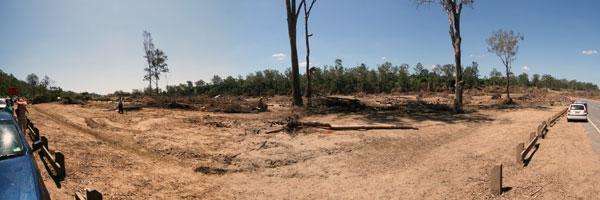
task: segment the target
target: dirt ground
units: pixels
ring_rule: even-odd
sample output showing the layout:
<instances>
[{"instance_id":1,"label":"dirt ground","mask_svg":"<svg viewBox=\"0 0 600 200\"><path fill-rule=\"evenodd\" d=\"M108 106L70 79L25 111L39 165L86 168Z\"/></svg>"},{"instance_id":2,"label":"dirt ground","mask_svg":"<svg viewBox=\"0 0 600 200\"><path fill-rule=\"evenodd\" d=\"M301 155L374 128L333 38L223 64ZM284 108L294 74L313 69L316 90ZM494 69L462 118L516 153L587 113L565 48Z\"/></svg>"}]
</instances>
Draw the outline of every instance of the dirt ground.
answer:
<instances>
[{"instance_id":1,"label":"dirt ground","mask_svg":"<svg viewBox=\"0 0 600 200\"><path fill-rule=\"evenodd\" d=\"M549 132L547 138L538 141L539 145L526 168L515 164L515 145L525 141L538 124L558 112L564 106L521 106L505 108L481 109L464 114L434 113L416 113L392 111L372 111L301 115L301 120L325 122L338 125L367 124L389 124L413 126L419 130L380 130L334 131L316 128L305 128L292 133L284 132L266 133L281 126L281 121L294 111L272 99L270 112L234 114L157 108L145 108L120 115L102 105L66 105L55 103L32 105L30 118L49 141L51 150L60 151L66 156L67 176L64 181L54 182L42 166L41 170L52 199L72 199L74 192L89 188L96 188L108 199L485 199L496 198L519 199L592 199L600 195L600 166L590 147L581 124L567 123L563 117ZM490 195L489 170L496 164L503 164L504 192L499 198ZM374 97L363 97L374 101Z\"/></svg>"}]
</instances>

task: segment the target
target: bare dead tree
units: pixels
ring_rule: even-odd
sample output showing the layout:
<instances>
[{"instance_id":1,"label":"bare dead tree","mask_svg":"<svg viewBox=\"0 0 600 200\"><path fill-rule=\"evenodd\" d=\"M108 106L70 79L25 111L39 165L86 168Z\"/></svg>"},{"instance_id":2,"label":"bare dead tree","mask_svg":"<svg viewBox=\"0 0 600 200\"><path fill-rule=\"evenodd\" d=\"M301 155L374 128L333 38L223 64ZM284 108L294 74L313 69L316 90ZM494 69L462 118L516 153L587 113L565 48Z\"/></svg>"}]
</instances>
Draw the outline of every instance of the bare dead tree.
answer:
<instances>
[{"instance_id":1,"label":"bare dead tree","mask_svg":"<svg viewBox=\"0 0 600 200\"><path fill-rule=\"evenodd\" d=\"M455 93L454 108L455 112L459 113L463 112L462 106L463 104L463 90L464 82L462 79L461 50L461 41L462 39L460 35L460 16L463 6L472 8L475 0L416 0L416 5L428 5L432 3L438 4L442 5L444 9L448 16L449 22L449 33L451 37L452 43L454 49L456 72L455 80L456 79Z\"/></svg>"},{"instance_id":2,"label":"bare dead tree","mask_svg":"<svg viewBox=\"0 0 600 200\"><path fill-rule=\"evenodd\" d=\"M288 32L290 43L291 53L292 75L292 97L294 106L303 106L300 84L299 68L298 57L296 39L296 30L297 20L301 9L303 5L305 0L302 0L298 6L296 6L296 0L285 0L286 4L286 12L287 16Z\"/></svg>"},{"instance_id":3,"label":"bare dead tree","mask_svg":"<svg viewBox=\"0 0 600 200\"><path fill-rule=\"evenodd\" d=\"M306 58L306 66L307 86L306 90L307 104L311 106L311 98L312 94L311 81L310 60L309 58L310 56L309 37L310 37L314 34L309 34L308 31L308 20L312 9L317 0L312 0L312 1L310 5L307 10L307 6L306 1L302 2L304 3L305 24L305 31L306 51L307 51Z\"/></svg>"},{"instance_id":4,"label":"bare dead tree","mask_svg":"<svg viewBox=\"0 0 600 200\"><path fill-rule=\"evenodd\" d=\"M151 35L148 31L144 31L143 34L143 38L144 40L143 45L144 45L145 57L147 62L147 66L144 70L147 74L145 75L143 80L148 80L149 82L149 91L152 91L152 84L153 72L152 63L154 56L155 47L154 46Z\"/></svg>"}]
</instances>

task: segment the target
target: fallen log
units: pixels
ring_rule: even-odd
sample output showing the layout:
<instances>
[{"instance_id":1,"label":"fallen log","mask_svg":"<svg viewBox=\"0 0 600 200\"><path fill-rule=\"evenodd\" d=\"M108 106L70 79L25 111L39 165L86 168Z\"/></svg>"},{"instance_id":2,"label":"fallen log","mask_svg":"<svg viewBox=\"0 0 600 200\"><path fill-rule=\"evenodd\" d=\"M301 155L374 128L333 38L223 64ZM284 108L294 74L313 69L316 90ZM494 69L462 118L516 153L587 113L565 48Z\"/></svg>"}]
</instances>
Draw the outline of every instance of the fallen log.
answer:
<instances>
[{"instance_id":1,"label":"fallen log","mask_svg":"<svg viewBox=\"0 0 600 200\"><path fill-rule=\"evenodd\" d=\"M332 130L361 130L384 129L400 129L419 130L415 127L396 125L332 125L328 123L316 122L289 121L287 125L282 128L271 130L265 132L266 134L270 134L279 132L287 130L288 131L296 129L300 127L311 127L322 128Z\"/></svg>"},{"instance_id":2,"label":"fallen log","mask_svg":"<svg viewBox=\"0 0 600 200\"><path fill-rule=\"evenodd\" d=\"M143 108L139 106L134 106L132 107L123 107L123 110L126 111L140 110Z\"/></svg>"},{"instance_id":3,"label":"fallen log","mask_svg":"<svg viewBox=\"0 0 600 200\"><path fill-rule=\"evenodd\" d=\"M325 128L333 130L360 130L381 129L407 129L418 130L418 128L414 127L407 126L393 125L332 125L328 123L316 122L305 122L299 121L295 124L293 125L299 126L314 127Z\"/></svg>"},{"instance_id":4,"label":"fallen log","mask_svg":"<svg viewBox=\"0 0 600 200\"><path fill-rule=\"evenodd\" d=\"M414 127L405 126L393 125L361 125L341 126L333 126L333 125L328 129L335 130L362 130L381 129L405 129L418 130L418 128Z\"/></svg>"},{"instance_id":5,"label":"fallen log","mask_svg":"<svg viewBox=\"0 0 600 200\"><path fill-rule=\"evenodd\" d=\"M298 125L301 126L316 127L320 127L331 128L332 126L332 125L328 123L314 122L298 122Z\"/></svg>"}]
</instances>

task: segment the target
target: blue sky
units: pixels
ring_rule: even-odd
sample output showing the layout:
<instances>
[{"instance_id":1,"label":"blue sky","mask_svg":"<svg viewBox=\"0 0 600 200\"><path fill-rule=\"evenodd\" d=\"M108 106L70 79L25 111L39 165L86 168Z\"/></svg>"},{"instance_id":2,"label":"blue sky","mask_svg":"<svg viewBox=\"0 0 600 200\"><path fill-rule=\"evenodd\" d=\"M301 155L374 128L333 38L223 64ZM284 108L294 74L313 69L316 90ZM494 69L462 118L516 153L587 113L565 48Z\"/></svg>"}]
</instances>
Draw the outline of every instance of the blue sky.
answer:
<instances>
[{"instance_id":1,"label":"blue sky","mask_svg":"<svg viewBox=\"0 0 600 200\"><path fill-rule=\"evenodd\" d=\"M275 69L283 71L290 66L290 53L285 14L285 3L281 0L200 0L196 1L120 0L90 1L86 0L24 1L2 0L0 4L0 69L23 80L30 72L42 77L46 74L64 89L80 92L85 91L107 94L120 89L126 91L147 86L147 82L142 81L145 66L142 33L145 29L151 32L156 46L166 52L171 73L161 79L160 85L181 83L186 81L209 80L215 74L221 77L243 75L263 69ZM600 1L592 0L571 1L567 0L506 0L500 1L480 0L475 2L474 9L464 8L462 16L463 64L467 65L474 61L478 61L481 77L486 76L494 68L504 70L499 58L487 52L486 38L496 29L513 29L525 35L513 67L513 73L550 74L558 78L574 79L599 84L600 64L600 11ZM453 53L448 32L448 18L439 5L416 7L411 0L319 0L314 7L309 22L309 31L315 34L311 39L311 59L313 66L332 65L337 57L348 67L365 63L372 68L387 61L397 65L406 63L413 67L418 61L428 66L453 63ZM299 60L304 61L305 52L303 34L304 20L300 19L298 23Z\"/></svg>"}]
</instances>

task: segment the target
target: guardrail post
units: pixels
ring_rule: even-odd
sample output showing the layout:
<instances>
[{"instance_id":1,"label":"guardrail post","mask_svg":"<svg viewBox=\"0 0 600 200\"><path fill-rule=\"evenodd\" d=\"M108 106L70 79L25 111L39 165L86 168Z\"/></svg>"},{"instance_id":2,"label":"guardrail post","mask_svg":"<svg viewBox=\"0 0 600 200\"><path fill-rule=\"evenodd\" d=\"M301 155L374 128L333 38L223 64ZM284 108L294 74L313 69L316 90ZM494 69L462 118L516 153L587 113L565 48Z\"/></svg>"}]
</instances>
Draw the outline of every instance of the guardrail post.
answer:
<instances>
[{"instance_id":1,"label":"guardrail post","mask_svg":"<svg viewBox=\"0 0 600 200\"><path fill-rule=\"evenodd\" d=\"M86 192L87 200L102 200L103 198L101 193L96 190L87 190L86 188Z\"/></svg>"},{"instance_id":2,"label":"guardrail post","mask_svg":"<svg viewBox=\"0 0 600 200\"><path fill-rule=\"evenodd\" d=\"M75 199L78 200L102 200L103 198L101 193L94 189L88 190L90 189L85 189L85 196L81 195L79 192L75 192Z\"/></svg>"},{"instance_id":3,"label":"guardrail post","mask_svg":"<svg viewBox=\"0 0 600 200\"><path fill-rule=\"evenodd\" d=\"M502 164L500 164L494 166L491 171L491 193L495 195L500 195L502 192Z\"/></svg>"},{"instance_id":4,"label":"guardrail post","mask_svg":"<svg viewBox=\"0 0 600 200\"><path fill-rule=\"evenodd\" d=\"M529 140L531 141L535 139L537 136L535 132L531 132Z\"/></svg>"},{"instance_id":5,"label":"guardrail post","mask_svg":"<svg viewBox=\"0 0 600 200\"><path fill-rule=\"evenodd\" d=\"M34 133L34 137L36 137L33 139L37 140L41 140L40 139L39 129L38 129L34 127L33 129Z\"/></svg>"},{"instance_id":6,"label":"guardrail post","mask_svg":"<svg viewBox=\"0 0 600 200\"><path fill-rule=\"evenodd\" d=\"M60 152L55 152L54 158L55 156L55 160L60 166L60 167L57 171L57 177L64 178L66 177L66 170L65 166L64 155Z\"/></svg>"},{"instance_id":7,"label":"guardrail post","mask_svg":"<svg viewBox=\"0 0 600 200\"><path fill-rule=\"evenodd\" d=\"M519 143L516 147L516 160L518 164L523 164L523 158L522 153L524 149L524 143Z\"/></svg>"},{"instance_id":8,"label":"guardrail post","mask_svg":"<svg viewBox=\"0 0 600 200\"><path fill-rule=\"evenodd\" d=\"M540 125L537 127L537 135L543 138L544 138L542 127L544 126Z\"/></svg>"},{"instance_id":9,"label":"guardrail post","mask_svg":"<svg viewBox=\"0 0 600 200\"><path fill-rule=\"evenodd\" d=\"M48 147L48 141L46 137L45 136L41 136L41 140L43 144L46 149L50 149Z\"/></svg>"}]
</instances>

